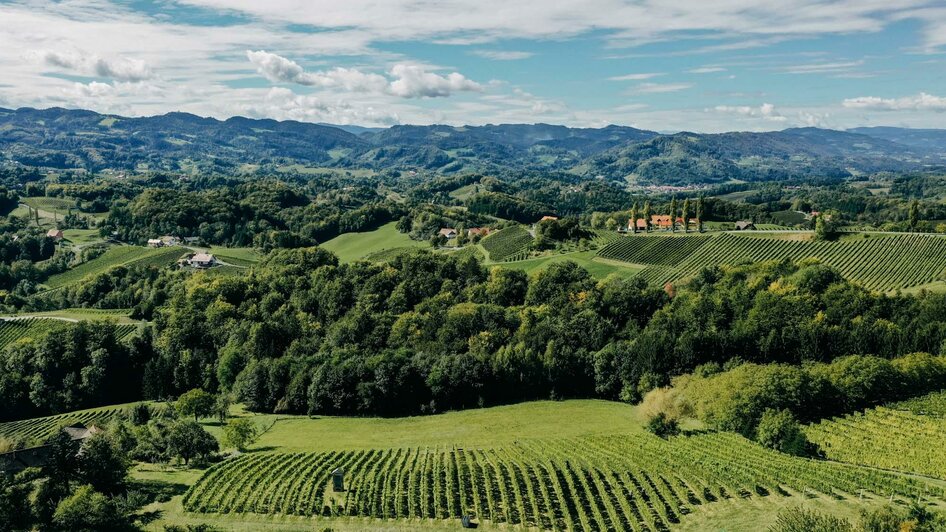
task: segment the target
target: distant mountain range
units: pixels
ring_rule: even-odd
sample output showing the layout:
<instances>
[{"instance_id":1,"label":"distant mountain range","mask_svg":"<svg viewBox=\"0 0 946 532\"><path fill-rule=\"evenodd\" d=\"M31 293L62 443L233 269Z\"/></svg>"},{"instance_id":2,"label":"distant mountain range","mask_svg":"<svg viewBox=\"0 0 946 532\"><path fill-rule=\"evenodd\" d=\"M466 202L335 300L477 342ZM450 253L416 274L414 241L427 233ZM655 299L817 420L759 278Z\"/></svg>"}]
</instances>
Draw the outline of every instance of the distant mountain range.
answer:
<instances>
[{"instance_id":1,"label":"distant mountain range","mask_svg":"<svg viewBox=\"0 0 946 532\"><path fill-rule=\"evenodd\" d=\"M395 126L384 129L236 117L221 121L180 112L138 119L78 110L25 108L14 110L0 108L0 159L38 167L132 170L148 169L190 173L202 171L236 173L266 165L295 164L344 168L393 169L424 169L439 172L526 170L566 171L586 176L647 183L676 184L719 182L731 179L760 180L810 176L842 178L858 172L923 170L946 164L946 130L918 130L884 127L840 131L812 128L789 129L778 132L703 134L685 132L666 135L630 127L578 128L544 124L512 124L477 126Z\"/></svg>"}]
</instances>

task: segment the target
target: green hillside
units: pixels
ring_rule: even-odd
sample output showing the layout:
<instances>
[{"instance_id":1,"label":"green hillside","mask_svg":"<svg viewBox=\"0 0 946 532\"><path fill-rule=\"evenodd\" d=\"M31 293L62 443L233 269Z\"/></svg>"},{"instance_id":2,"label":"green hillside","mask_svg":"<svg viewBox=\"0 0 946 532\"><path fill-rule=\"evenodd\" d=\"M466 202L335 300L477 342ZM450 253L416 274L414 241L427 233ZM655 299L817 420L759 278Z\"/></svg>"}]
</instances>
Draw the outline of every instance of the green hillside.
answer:
<instances>
[{"instance_id":1,"label":"green hillside","mask_svg":"<svg viewBox=\"0 0 946 532\"><path fill-rule=\"evenodd\" d=\"M366 232L346 233L319 245L336 254L341 262L349 262L365 258L370 255L382 251L396 248L409 247L423 247L428 245L427 243L410 239L406 234L398 232L395 227L396 223L392 222L382 226L375 230Z\"/></svg>"}]
</instances>

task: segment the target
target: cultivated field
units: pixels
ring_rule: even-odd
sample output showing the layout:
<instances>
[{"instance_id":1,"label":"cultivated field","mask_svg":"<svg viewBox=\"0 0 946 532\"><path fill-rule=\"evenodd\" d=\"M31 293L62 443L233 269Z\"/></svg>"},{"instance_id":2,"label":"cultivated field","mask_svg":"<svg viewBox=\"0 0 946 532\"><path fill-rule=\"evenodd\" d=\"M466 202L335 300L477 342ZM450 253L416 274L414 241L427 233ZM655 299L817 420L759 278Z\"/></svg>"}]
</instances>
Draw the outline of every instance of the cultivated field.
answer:
<instances>
[{"instance_id":1,"label":"cultivated field","mask_svg":"<svg viewBox=\"0 0 946 532\"><path fill-rule=\"evenodd\" d=\"M522 226L513 226L504 229L481 240L480 244L487 253L490 260L496 262L500 262L518 260L525 258L533 241L531 234Z\"/></svg>"},{"instance_id":2,"label":"cultivated field","mask_svg":"<svg viewBox=\"0 0 946 532\"><path fill-rule=\"evenodd\" d=\"M832 460L915 473L946 479L946 411L946 392L940 392L904 403L881 407L839 418L825 421L805 428L809 439L820 446L825 455Z\"/></svg>"},{"instance_id":3,"label":"cultivated field","mask_svg":"<svg viewBox=\"0 0 946 532\"><path fill-rule=\"evenodd\" d=\"M0 350L18 340L25 338L37 339L62 326L65 321L75 321L71 319L59 319L51 317L23 317L21 318L9 318L0 320ZM123 338L135 332L136 325L127 323L116 325L116 334L119 338Z\"/></svg>"},{"instance_id":4,"label":"cultivated field","mask_svg":"<svg viewBox=\"0 0 946 532\"><path fill-rule=\"evenodd\" d=\"M812 257L837 268L846 278L858 282L871 289L885 291L915 287L942 279L946 270L946 236L907 234L895 235L866 234L829 242L812 241L805 233L750 233L742 234L724 233L707 236L635 235L613 242L599 251L598 256L650 266L640 274L649 281L660 284L679 280L695 274L703 267L739 263L743 261L761 261L787 258L797 260Z\"/></svg>"},{"instance_id":5,"label":"cultivated field","mask_svg":"<svg viewBox=\"0 0 946 532\"><path fill-rule=\"evenodd\" d=\"M116 246L110 248L102 255L92 260L83 263L65 272L51 276L44 284L51 289L60 288L78 282L91 275L102 273L117 266L143 265L166 266L175 263L187 250L179 247L160 248L156 249L133 246Z\"/></svg>"}]
</instances>

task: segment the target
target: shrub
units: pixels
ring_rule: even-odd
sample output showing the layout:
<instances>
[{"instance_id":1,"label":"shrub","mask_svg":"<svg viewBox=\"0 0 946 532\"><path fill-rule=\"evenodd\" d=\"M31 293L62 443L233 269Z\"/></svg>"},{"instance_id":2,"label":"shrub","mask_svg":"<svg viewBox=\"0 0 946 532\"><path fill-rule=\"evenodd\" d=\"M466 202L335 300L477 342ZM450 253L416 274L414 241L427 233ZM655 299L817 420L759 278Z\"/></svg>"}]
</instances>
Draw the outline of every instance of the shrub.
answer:
<instances>
[{"instance_id":1,"label":"shrub","mask_svg":"<svg viewBox=\"0 0 946 532\"><path fill-rule=\"evenodd\" d=\"M679 434L680 430L678 421L662 412L649 418L646 426L647 430L658 436L666 438L666 437Z\"/></svg>"},{"instance_id":2,"label":"shrub","mask_svg":"<svg viewBox=\"0 0 946 532\"><path fill-rule=\"evenodd\" d=\"M756 431L756 441L764 446L785 453L800 456L805 455L808 442L799 424L790 411L786 409L781 410L767 409L763 413Z\"/></svg>"},{"instance_id":3,"label":"shrub","mask_svg":"<svg viewBox=\"0 0 946 532\"><path fill-rule=\"evenodd\" d=\"M104 495L95 491L90 485L83 485L76 489L72 495L62 500L58 505L53 516L53 522L59 529L75 531L96 531L120 529L127 525L126 520L120 513L114 503Z\"/></svg>"},{"instance_id":4,"label":"shrub","mask_svg":"<svg viewBox=\"0 0 946 532\"><path fill-rule=\"evenodd\" d=\"M770 528L768 532L853 532L854 528L848 521L828 515L821 514L798 507L794 507L780 512L774 525Z\"/></svg>"}]
</instances>

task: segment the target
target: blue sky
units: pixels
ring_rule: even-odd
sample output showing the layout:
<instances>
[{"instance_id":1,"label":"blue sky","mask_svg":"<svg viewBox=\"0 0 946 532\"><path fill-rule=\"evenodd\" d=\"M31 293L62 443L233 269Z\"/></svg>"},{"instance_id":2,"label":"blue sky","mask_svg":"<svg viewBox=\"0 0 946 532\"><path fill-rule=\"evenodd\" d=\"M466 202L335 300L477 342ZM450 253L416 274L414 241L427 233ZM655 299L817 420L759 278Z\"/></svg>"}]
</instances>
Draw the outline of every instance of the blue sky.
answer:
<instances>
[{"instance_id":1,"label":"blue sky","mask_svg":"<svg viewBox=\"0 0 946 532\"><path fill-rule=\"evenodd\" d=\"M465 124L543 122L595 128L613 123L663 131L769 130L808 125L837 128L877 125L946 128L946 7L941 0L738 0L661 2L657 0L547 0L541 1L467 0L168 0L154 1L72 0L61 2L0 0L0 107L70 107L137 116L180 111L223 118L236 115L375 126L405 123Z\"/></svg>"}]
</instances>

